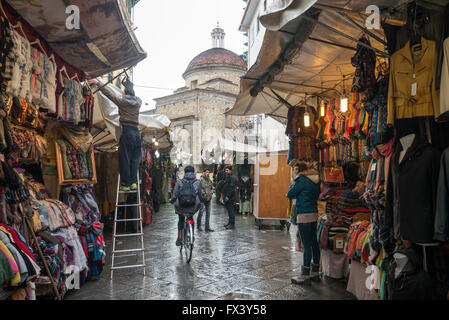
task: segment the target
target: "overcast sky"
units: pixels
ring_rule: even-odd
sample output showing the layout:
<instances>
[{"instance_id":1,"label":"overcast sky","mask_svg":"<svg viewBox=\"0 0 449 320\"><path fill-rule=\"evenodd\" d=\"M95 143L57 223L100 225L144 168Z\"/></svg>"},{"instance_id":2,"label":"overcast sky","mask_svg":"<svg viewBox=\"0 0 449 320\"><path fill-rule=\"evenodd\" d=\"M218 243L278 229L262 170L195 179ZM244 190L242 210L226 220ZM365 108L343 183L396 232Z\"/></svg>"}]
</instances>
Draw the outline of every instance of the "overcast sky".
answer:
<instances>
[{"instance_id":1,"label":"overcast sky","mask_svg":"<svg viewBox=\"0 0 449 320\"><path fill-rule=\"evenodd\" d=\"M141 97L144 103L148 103L145 109L154 107L155 103L152 99L170 94L173 90L143 88L137 86L144 86L173 89L183 87L185 83L182 75L190 61L198 54L212 47L211 32L216 26L218 21L226 33L225 42L225 48L235 52L239 55L243 53L245 38L238 30L244 12L245 4L242 0L173 0L165 1L141 0L135 7L134 25L138 28L135 32L140 44L148 54L148 58L138 64L135 69L134 78L136 94Z\"/></svg>"}]
</instances>

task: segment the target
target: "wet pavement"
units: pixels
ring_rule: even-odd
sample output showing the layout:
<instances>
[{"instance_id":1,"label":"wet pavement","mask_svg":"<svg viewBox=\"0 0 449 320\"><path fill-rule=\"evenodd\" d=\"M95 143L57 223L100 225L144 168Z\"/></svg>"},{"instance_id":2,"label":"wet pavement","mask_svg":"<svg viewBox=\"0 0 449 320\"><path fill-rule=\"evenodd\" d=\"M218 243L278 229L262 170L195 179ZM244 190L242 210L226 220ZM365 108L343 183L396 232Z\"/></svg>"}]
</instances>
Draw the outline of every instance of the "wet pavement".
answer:
<instances>
[{"instance_id":1,"label":"wet pavement","mask_svg":"<svg viewBox=\"0 0 449 320\"><path fill-rule=\"evenodd\" d=\"M195 244L192 260L188 265L175 244L177 232L177 218L171 204L162 205L160 211L154 215L152 224L144 227L145 257L147 265L145 278L143 274L143 268L133 269L122 269L114 271L114 280L110 282L110 270L112 241L111 228L106 228L105 235L107 250L107 261L103 272L97 281L89 281L78 290L73 290L66 295L65 300L204 300L236 300L240 299L281 300L315 300L320 299L342 300L355 299L353 295L345 291L346 285L345 281L325 278L308 286L293 285L290 280L292 276L299 274L303 254L294 250L296 227L292 226L288 232L286 228L282 230L271 222L260 231L255 222L254 216L236 215L236 229L226 231L223 226L227 221L226 209L212 200L211 226L216 232L208 233L195 231ZM127 264L138 264L143 261L139 253L138 259L134 254L116 261L117 266ZM121 240L116 249L138 248L139 244L136 239Z\"/></svg>"}]
</instances>

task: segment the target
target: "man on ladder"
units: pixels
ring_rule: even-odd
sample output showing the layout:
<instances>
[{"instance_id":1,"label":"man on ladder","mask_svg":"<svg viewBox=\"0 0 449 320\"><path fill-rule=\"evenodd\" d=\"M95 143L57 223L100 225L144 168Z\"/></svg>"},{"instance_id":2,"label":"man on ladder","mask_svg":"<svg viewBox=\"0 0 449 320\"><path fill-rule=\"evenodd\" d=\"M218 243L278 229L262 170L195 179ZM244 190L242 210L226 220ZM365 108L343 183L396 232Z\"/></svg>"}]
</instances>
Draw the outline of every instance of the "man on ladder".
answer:
<instances>
[{"instance_id":1,"label":"man on ladder","mask_svg":"<svg viewBox=\"0 0 449 320\"><path fill-rule=\"evenodd\" d=\"M139 114L142 101L139 97L136 97L133 87L133 83L127 78L122 82L125 88L125 95L119 97L109 86L104 86L105 82L99 78L100 91L108 98L118 106L119 110L120 122L122 129L119 146L119 169L121 180L120 191L137 190L137 173L139 168L139 164L141 156L141 136L138 128L139 122Z\"/></svg>"},{"instance_id":2,"label":"man on ladder","mask_svg":"<svg viewBox=\"0 0 449 320\"><path fill-rule=\"evenodd\" d=\"M113 271L116 269L143 267L145 276L145 269L144 244L142 224L142 213L140 199L140 182L138 173L141 154L141 135L138 128L139 122L139 114L142 103L141 99L135 96L132 83L127 76L122 83L125 88L125 95L118 94L99 77L93 82L100 86L99 90L109 99L118 106L122 131L119 144L119 173L117 191L116 206L114 220L113 243L112 253L111 276L111 281L113 278ZM142 264L132 265L114 266L114 261L116 253L129 253L131 252L142 252ZM135 249L115 250L116 240L117 237L131 237L136 236L140 237L141 247ZM131 218L117 219L117 210L122 207L133 210L136 207L139 215L133 214ZM132 233L117 234L117 222L130 222L133 221ZM132 197L128 197L125 205L119 205L119 194L133 193ZM140 230L136 224L140 220Z\"/></svg>"}]
</instances>

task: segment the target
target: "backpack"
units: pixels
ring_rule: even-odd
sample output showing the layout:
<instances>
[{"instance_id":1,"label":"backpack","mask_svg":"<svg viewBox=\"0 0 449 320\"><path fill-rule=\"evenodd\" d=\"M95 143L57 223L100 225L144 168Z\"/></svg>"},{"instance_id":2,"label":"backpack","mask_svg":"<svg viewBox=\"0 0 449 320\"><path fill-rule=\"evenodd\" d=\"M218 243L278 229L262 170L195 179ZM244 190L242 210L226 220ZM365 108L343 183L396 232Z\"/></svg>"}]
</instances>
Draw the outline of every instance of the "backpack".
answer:
<instances>
[{"instance_id":1,"label":"backpack","mask_svg":"<svg viewBox=\"0 0 449 320\"><path fill-rule=\"evenodd\" d=\"M179 191L179 203L181 207L189 207L194 206L196 202L197 192L196 193L194 186L194 182L197 180L190 180L182 179L182 185Z\"/></svg>"}]
</instances>

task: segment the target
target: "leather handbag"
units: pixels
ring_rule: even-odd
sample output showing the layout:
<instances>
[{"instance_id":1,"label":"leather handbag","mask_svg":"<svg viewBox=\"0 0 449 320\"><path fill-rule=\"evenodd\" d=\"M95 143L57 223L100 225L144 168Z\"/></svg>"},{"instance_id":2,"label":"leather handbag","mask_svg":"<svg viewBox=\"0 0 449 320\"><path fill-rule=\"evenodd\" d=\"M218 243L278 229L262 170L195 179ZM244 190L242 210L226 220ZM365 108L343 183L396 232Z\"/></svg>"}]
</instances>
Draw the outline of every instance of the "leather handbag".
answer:
<instances>
[{"instance_id":1,"label":"leather handbag","mask_svg":"<svg viewBox=\"0 0 449 320\"><path fill-rule=\"evenodd\" d=\"M325 182L330 183L344 183L344 178L343 169L340 165L335 167L325 167L324 170L324 178Z\"/></svg>"}]
</instances>

